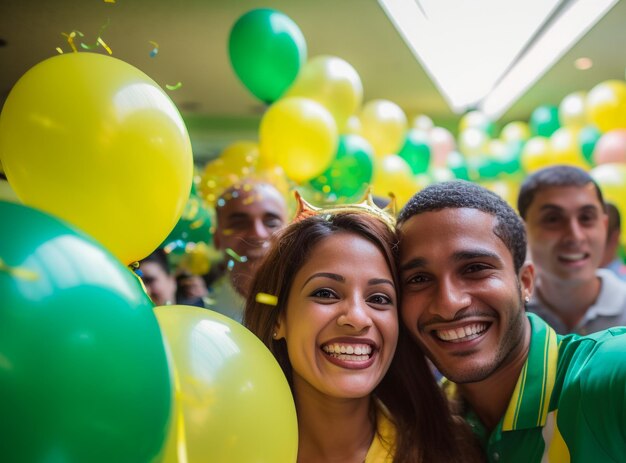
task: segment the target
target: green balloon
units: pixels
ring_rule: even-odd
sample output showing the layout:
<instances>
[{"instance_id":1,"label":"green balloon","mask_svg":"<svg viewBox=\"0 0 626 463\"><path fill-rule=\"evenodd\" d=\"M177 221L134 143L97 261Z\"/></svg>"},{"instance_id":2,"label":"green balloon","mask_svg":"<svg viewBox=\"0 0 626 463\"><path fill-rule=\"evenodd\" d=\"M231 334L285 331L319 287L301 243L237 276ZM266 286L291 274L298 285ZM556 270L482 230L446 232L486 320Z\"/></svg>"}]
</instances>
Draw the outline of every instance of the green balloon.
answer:
<instances>
[{"instance_id":1,"label":"green balloon","mask_svg":"<svg viewBox=\"0 0 626 463\"><path fill-rule=\"evenodd\" d=\"M351 197L364 192L366 187L371 181L373 173L373 150L370 144L363 138L357 135L344 135L340 137L336 156L326 171L316 178L310 181L311 186L316 190L329 195L334 195L338 198L345 197Z\"/></svg>"},{"instance_id":2,"label":"green balloon","mask_svg":"<svg viewBox=\"0 0 626 463\"><path fill-rule=\"evenodd\" d=\"M431 151L428 139L428 135L424 130L412 129L407 132L404 144L398 155L404 159L409 165L415 175L426 172L429 166L431 157Z\"/></svg>"},{"instance_id":3,"label":"green balloon","mask_svg":"<svg viewBox=\"0 0 626 463\"><path fill-rule=\"evenodd\" d=\"M160 455L167 432L171 403L170 373L159 327L152 310L153 306L134 275L94 240L54 217L22 205L0 201L0 215L4 224L0 228L0 406L2 413L0 424L0 453L3 461L46 462L152 462Z\"/></svg>"},{"instance_id":4,"label":"green balloon","mask_svg":"<svg viewBox=\"0 0 626 463\"><path fill-rule=\"evenodd\" d=\"M181 217L172 231L159 247L164 247L168 244L174 241L192 242L196 243L203 242L208 244L212 243L212 222L211 212L208 204L198 196L192 193L187 202Z\"/></svg>"},{"instance_id":5,"label":"green balloon","mask_svg":"<svg viewBox=\"0 0 626 463\"><path fill-rule=\"evenodd\" d=\"M476 155L471 160L471 169L475 172L479 179L493 179L497 177L502 171L502 167L498 160L486 155Z\"/></svg>"},{"instance_id":6,"label":"green balloon","mask_svg":"<svg viewBox=\"0 0 626 463\"><path fill-rule=\"evenodd\" d=\"M530 120L530 127L533 134L537 136L550 137L560 126L558 114L558 109L556 106L548 105L544 105L536 108L531 115Z\"/></svg>"},{"instance_id":7,"label":"green balloon","mask_svg":"<svg viewBox=\"0 0 626 463\"><path fill-rule=\"evenodd\" d=\"M229 40L229 49L230 59L235 72L244 85L258 98L264 102L271 103L278 99L294 81L301 67L307 59L306 43L303 35L299 28L289 17L278 11L270 9L256 9L250 11L239 18L231 30Z\"/></svg>"},{"instance_id":8,"label":"green balloon","mask_svg":"<svg viewBox=\"0 0 626 463\"><path fill-rule=\"evenodd\" d=\"M578 139L581 150L584 157L589 164L593 166L593 153L597 142L602 135L600 131L594 126L586 126L579 132Z\"/></svg>"},{"instance_id":9,"label":"green balloon","mask_svg":"<svg viewBox=\"0 0 626 463\"><path fill-rule=\"evenodd\" d=\"M504 155L497 160L499 164L501 172L508 174L512 174L517 172L520 170L521 166L520 156L525 143L519 140L517 141L512 141L507 143L505 150Z\"/></svg>"},{"instance_id":10,"label":"green balloon","mask_svg":"<svg viewBox=\"0 0 626 463\"><path fill-rule=\"evenodd\" d=\"M456 151L451 151L448 155L446 160L447 166L453 173L457 179L468 180L470 179L467 163L465 157L460 153Z\"/></svg>"}]
</instances>

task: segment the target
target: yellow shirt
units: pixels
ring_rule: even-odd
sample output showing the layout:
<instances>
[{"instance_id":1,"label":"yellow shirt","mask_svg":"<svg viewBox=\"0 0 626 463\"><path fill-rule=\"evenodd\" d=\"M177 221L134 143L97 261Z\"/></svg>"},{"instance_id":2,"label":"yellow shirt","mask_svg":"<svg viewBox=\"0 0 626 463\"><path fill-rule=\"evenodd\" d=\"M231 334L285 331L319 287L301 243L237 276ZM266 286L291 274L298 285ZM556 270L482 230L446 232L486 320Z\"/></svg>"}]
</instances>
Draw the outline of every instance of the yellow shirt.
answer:
<instances>
[{"instance_id":1,"label":"yellow shirt","mask_svg":"<svg viewBox=\"0 0 626 463\"><path fill-rule=\"evenodd\" d=\"M388 412L381 403L377 403L377 432L375 433L374 438L368 451L364 463L392 463L394 456L394 452L396 440L396 430L395 426L388 416Z\"/></svg>"}]
</instances>

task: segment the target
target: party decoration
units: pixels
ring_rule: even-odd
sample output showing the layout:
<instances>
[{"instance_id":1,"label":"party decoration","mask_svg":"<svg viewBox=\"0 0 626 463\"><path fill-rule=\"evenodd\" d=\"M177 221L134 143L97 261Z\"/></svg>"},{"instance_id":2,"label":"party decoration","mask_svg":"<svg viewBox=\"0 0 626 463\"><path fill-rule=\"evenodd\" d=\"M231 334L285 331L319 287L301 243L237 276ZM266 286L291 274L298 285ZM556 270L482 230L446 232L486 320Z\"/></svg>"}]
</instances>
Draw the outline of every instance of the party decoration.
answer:
<instances>
[{"instance_id":1,"label":"party decoration","mask_svg":"<svg viewBox=\"0 0 626 463\"><path fill-rule=\"evenodd\" d=\"M560 125L564 127L578 128L579 129L587 124L586 101L586 92L575 92L566 96L562 101L558 108Z\"/></svg>"},{"instance_id":2,"label":"party decoration","mask_svg":"<svg viewBox=\"0 0 626 463\"><path fill-rule=\"evenodd\" d=\"M447 161L447 166L457 179L469 180L469 173L467 163L463 155L457 151L452 151L448 154Z\"/></svg>"},{"instance_id":3,"label":"party decoration","mask_svg":"<svg viewBox=\"0 0 626 463\"><path fill-rule=\"evenodd\" d=\"M217 463L244 462L295 462L297 455L297 422L292 395L284 374L273 356L258 338L238 323L213 311L187 306L156 307L155 312L171 354L176 383L175 413L163 463L175 463L183 461L190 463L210 462Z\"/></svg>"},{"instance_id":4,"label":"party decoration","mask_svg":"<svg viewBox=\"0 0 626 463\"><path fill-rule=\"evenodd\" d=\"M612 130L604 134L597 142L593 156L593 158L596 164L617 163L626 163L626 128Z\"/></svg>"},{"instance_id":5,"label":"party decoration","mask_svg":"<svg viewBox=\"0 0 626 463\"><path fill-rule=\"evenodd\" d=\"M525 141L529 139L531 135L530 133L530 129L525 122L518 121L514 121L509 123L503 127L500 136L501 139L506 142L510 142Z\"/></svg>"},{"instance_id":6,"label":"party decoration","mask_svg":"<svg viewBox=\"0 0 626 463\"><path fill-rule=\"evenodd\" d=\"M308 61L302 68L295 82L289 89L286 96L296 96L309 98L318 102L328 109L334 118L339 131L343 132L350 116L357 111L363 100L363 88L359 75L349 63L340 58L332 56L318 56Z\"/></svg>"},{"instance_id":7,"label":"party decoration","mask_svg":"<svg viewBox=\"0 0 626 463\"><path fill-rule=\"evenodd\" d=\"M582 154L584 158L588 164L592 164L593 158L593 153L597 142L600 138L601 134L597 128L593 124L585 127L579 132L578 137L578 141Z\"/></svg>"},{"instance_id":8,"label":"party decoration","mask_svg":"<svg viewBox=\"0 0 626 463\"><path fill-rule=\"evenodd\" d=\"M333 195L337 198L361 195L371 180L373 173L373 150L367 141L358 135L344 135L339 138L339 144L336 156L328 168L319 176L311 181L311 185L317 190L327 195Z\"/></svg>"},{"instance_id":9,"label":"party decoration","mask_svg":"<svg viewBox=\"0 0 626 463\"><path fill-rule=\"evenodd\" d=\"M544 105L536 108L531 115L530 120L530 128L533 135L546 137L550 137L560 126L558 113L558 109L556 106Z\"/></svg>"},{"instance_id":10,"label":"party decoration","mask_svg":"<svg viewBox=\"0 0 626 463\"><path fill-rule=\"evenodd\" d=\"M530 173L547 166L551 165L551 149L549 139L542 137L533 137L526 142L522 151L520 158L521 165L525 172Z\"/></svg>"},{"instance_id":11,"label":"party decoration","mask_svg":"<svg viewBox=\"0 0 626 463\"><path fill-rule=\"evenodd\" d=\"M360 120L357 115L353 115L348 118L344 132L346 134L350 134L361 135L362 131L362 126Z\"/></svg>"},{"instance_id":12,"label":"party decoration","mask_svg":"<svg viewBox=\"0 0 626 463\"><path fill-rule=\"evenodd\" d=\"M286 15L278 11L270 9L256 9L248 12L239 18L232 28L229 38L229 54L231 63L236 74L249 91L263 102L270 103L275 101L282 96L295 79L302 65L306 62L307 50L304 36L296 24Z\"/></svg>"},{"instance_id":13,"label":"party decoration","mask_svg":"<svg viewBox=\"0 0 626 463\"><path fill-rule=\"evenodd\" d=\"M429 166L431 156L428 133L426 131L415 129L410 129L407 133L404 145L398 154L401 157L409 164L413 173L418 174L426 172Z\"/></svg>"},{"instance_id":14,"label":"party decoration","mask_svg":"<svg viewBox=\"0 0 626 463\"><path fill-rule=\"evenodd\" d=\"M390 154L396 154L402 145L407 128L407 121L406 116L400 107L391 101L385 100L372 100L365 104L359 116L362 127L361 135L372 145L376 156L381 157Z\"/></svg>"},{"instance_id":15,"label":"party decoration","mask_svg":"<svg viewBox=\"0 0 626 463\"><path fill-rule=\"evenodd\" d=\"M8 180L22 201L67 220L95 237L125 264L144 258L159 245L176 224L182 212L191 187L193 168L192 152L186 128L174 104L155 82L133 66L111 57L92 53L83 52L55 56L40 63L28 71L15 85L8 97L0 117L0 151Z\"/></svg>"},{"instance_id":16,"label":"party decoration","mask_svg":"<svg viewBox=\"0 0 626 463\"><path fill-rule=\"evenodd\" d=\"M422 114L417 116L412 120L411 127L415 129L422 130L428 132L435 126L431 118Z\"/></svg>"},{"instance_id":17,"label":"party decoration","mask_svg":"<svg viewBox=\"0 0 626 463\"><path fill-rule=\"evenodd\" d=\"M287 176L298 182L303 182L319 175L329 166L336 152L337 144L337 128L334 120L330 113L320 104L312 100L298 97L291 97L282 99L270 107L261 120L260 131L260 143L261 157L265 162L277 164L283 168Z\"/></svg>"},{"instance_id":18,"label":"party decoration","mask_svg":"<svg viewBox=\"0 0 626 463\"><path fill-rule=\"evenodd\" d=\"M469 128L460 133L459 139L459 148L462 153L468 157L476 156L487 153L487 145L489 141L489 137L486 132L477 128Z\"/></svg>"},{"instance_id":19,"label":"party decoration","mask_svg":"<svg viewBox=\"0 0 626 463\"><path fill-rule=\"evenodd\" d=\"M589 121L596 125L600 131L605 132L619 128L626 128L626 82L615 80L609 80L596 85L589 93L587 97L587 114Z\"/></svg>"},{"instance_id":20,"label":"party decoration","mask_svg":"<svg viewBox=\"0 0 626 463\"><path fill-rule=\"evenodd\" d=\"M620 217L626 217L626 164L620 163L606 163L598 166L592 169L589 173L599 185L603 193L605 201L615 204L620 213ZM622 234L621 239L622 245L626 247L626 234Z\"/></svg>"},{"instance_id":21,"label":"party decoration","mask_svg":"<svg viewBox=\"0 0 626 463\"><path fill-rule=\"evenodd\" d=\"M404 159L397 155L388 155L382 158L376 158L375 163L374 175L372 183L373 194L383 197L387 197L391 192L395 195L398 207L402 207L418 189L410 167Z\"/></svg>"},{"instance_id":22,"label":"party decoration","mask_svg":"<svg viewBox=\"0 0 626 463\"><path fill-rule=\"evenodd\" d=\"M431 151L431 164L434 166L445 166L447 161L448 154L454 150L456 146L453 135L446 129L441 127L434 127L429 133L429 139Z\"/></svg>"},{"instance_id":23,"label":"party decoration","mask_svg":"<svg viewBox=\"0 0 626 463\"><path fill-rule=\"evenodd\" d=\"M459 132L463 132L468 129L473 128L477 129L483 132L491 138L494 134L495 130L495 126L493 122L481 111L470 111L461 117L459 124Z\"/></svg>"},{"instance_id":24,"label":"party decoration","mask_svg":"<svg viewBox=\"0 0 626 463\"><path fill-rule=\"evenodd\" d=\"M0 425L3 442L2 461L129 462L150 462L159 461L169 421L171 398L170 374L160 331L152 310L152 304L136 277L111 254L91 238L58 219L29 207L0 201L0 215L5 225L0 228L0 397L3 416Z\"/></svg>"},{"instance_id":25,"label":"party decoration","mask_svg":"<svg viewBox=\"0 0 626 463\"><path fill-rule=\"evenodd\" d=\"M553 133L550 139L551 164L560 164L577 166L585 169L589 168L582 154L578 140L578 130L570 127L562 127Z\"/></svg>"},{"instance_id":26,"label":"party decoration","mask_svg":"<svg viewBox=\"0 0 626 463\"><path fill-rule=\"evenodd\" d=\"M212 216L212 211L208 204L202 200L198 195L190 194L180 219L172 231L164 241L162 247L174 241L212 243L212 234L211 230L213 221Z\"/></svg>"}]
</instances>

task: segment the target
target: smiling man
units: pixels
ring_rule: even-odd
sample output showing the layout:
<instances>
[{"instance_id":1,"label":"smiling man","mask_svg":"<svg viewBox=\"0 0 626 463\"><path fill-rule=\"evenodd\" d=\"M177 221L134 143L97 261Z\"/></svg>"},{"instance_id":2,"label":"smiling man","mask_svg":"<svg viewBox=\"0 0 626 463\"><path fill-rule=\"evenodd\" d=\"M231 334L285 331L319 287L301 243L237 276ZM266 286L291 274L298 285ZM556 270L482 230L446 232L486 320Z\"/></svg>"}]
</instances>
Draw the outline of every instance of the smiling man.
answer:
<instances>
[{"instance_id":1,"label":"smiling man","mask_svg":"<svg viewBox=\"0 0 626 463\"><path fill-rule=\"evenodd\" d=\"M541 316L560 334L575 332L581 334L591 333L614 326L626 325L626 284L608 270L600 268L605 250L608 219L601 191L590 175L581 169L569 166L552 166L533 173L522 184L518 200L518 208L526 226L531 257L536 270L535 295L526 309Z\"/></svg>"},{"instance_id":2,"label":"smiling man","mask_svg":"<svg viewBox=\"0 0 626 463\"><path fill-rule=\"evenodd\" d=\"M401 211L398 224L400 235L400 265L402 288L401 316L413 337L448 380L463 405L463 413L483 445L489 461L536 463L555 462L621 461L626 450L624 423L626 412L626 328L618 328L586 337L576 335L560 336L539 317L525 313L524 307L532 294L534 275L533 264L525 262L526 238L523 221L501 198L479 186L465 182L447 182L429 186L414 196Z\"/></svg>"}]
</instances>

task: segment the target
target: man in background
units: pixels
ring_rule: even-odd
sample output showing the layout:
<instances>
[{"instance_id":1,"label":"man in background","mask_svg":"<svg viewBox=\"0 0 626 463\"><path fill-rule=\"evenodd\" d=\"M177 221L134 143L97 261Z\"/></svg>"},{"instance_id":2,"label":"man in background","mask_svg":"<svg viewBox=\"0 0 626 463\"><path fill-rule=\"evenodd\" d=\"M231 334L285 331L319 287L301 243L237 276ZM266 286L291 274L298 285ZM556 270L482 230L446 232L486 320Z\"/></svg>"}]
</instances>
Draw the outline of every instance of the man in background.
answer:
<instances>
[{"instance_id":1,"label":"man in background","mask_svg":"<svg viewBox=\"0 0 626 463\"><path fill-rule=\"evenodd\" d=\"M552 166L536 172L527 177L521 186L518 201L518 209L526 227L531 258L536 270L535 293L526 310L538 314L560 334L571 333L587 334L615 326L626 325L626 283L621 282L612 272L600 268L604 256L608 221L601 191L589 174L583 170L573 166Z\"/></svg>"},{"instance_id":2,"label":"man in background","mask_svg":"<svg viewBox=\"0 0 626 463\"><path fill-rule=\"evenodd\" d=\"M259 264L269 249L273 234L286 224L287 208L285 199L275 187L259 180L249 179L227 189L216 202L216 227L214 237L214 244L224 257L225 274L211 286L209 296L211 300L209 308L241 322L246 298L252 281Z\"/></svg>"}]
</instances>

